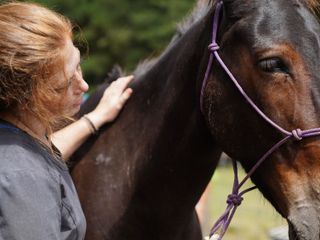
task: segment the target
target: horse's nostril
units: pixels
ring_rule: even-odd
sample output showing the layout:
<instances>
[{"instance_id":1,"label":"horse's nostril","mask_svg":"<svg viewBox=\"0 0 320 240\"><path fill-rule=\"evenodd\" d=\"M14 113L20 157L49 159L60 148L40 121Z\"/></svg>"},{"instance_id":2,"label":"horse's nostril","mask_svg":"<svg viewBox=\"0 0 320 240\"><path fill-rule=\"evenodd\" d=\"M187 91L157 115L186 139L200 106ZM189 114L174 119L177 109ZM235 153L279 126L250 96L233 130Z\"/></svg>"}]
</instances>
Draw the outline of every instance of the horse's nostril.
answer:
<instances>
[{"instance_id":1,"label":"horse's nostril","mask_svg":"<svg viewBox=\"0 0 320 240\"><path fill-rule=\"evenodd\" d=\"M304 212L297 212L296 214L291 216L287 218L289 229L289 239L292 240L319 240L320 238L318 215L316 212L306 211Z\"/></svg>"}]
</instances>

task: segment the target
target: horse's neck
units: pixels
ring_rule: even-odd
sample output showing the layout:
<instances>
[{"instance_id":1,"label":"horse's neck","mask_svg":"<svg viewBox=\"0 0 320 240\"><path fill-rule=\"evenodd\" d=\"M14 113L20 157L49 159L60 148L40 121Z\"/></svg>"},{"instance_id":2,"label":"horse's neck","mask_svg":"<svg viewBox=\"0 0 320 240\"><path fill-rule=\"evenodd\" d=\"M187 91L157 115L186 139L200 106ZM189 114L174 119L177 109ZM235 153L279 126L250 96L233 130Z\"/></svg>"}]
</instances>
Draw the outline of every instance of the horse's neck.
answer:
<instances>
[{"instance_id":1,"label":"horse's neck","mask_svg":"<svg viewBox=\"0 0 320 240\"><path fill-rule=\"evenodd\" d=\"M163 224L165 218L169 217L170 221L162 226L168 232L176 233L175 226L181 225L181 219L189 219L195 205L210 179L217 162L220 152L215 146L207 129L199 109L199 99L201 82L205 69L199 67L206 57L201 56L206 50L210 33L206 33L210 28L204 26L208 23L202 22L183 37L180 42L165 54L154 67L143 76L137 79L133 86L134 93L117 119L111 126L106 126L93 144L73 171L73 176L78 188L80 197L94 202L93 211L97 210L95 206L106 206L109 216L100 216L100 222L112 220L116 222L123 213L128 216L124 225L133 223L144 226L146 218L152 224L157 226L159 218ZM106 228L106 233L112 227L112 222ZM118 213L112 210L117 205ZM109 196L106 204L105 196ZM88 185L88 181L94 184Z\"/></svg>"},{"instance_id":2,"label":"horse's neck","mask_svg":"<svg viewBox=\"0 0 320 240\"><path fill-rule=\"evenodd\" d=\"M139 95L140 104L147 105L154 109L155 107L159 111L163 111L165 115L169 113L173 113L170 108L177 112L180 110L175 107L179 107L184 100L185 103L190 102L190 105L183 107L188 108L189 112L199 112L200 96L200 91L205 69L205 65L204 61L207 61L208 52L207 47L209 43L210 28L206 27L209 21L207 16L195 26L168 50L166 52L158 61L158 63L139 79L136 85L135 94ZM149 114L146 110L143 114ZM143 104L144 100L147 104Z\"/></svg>"},{"instance_id":3,"label":"horse's neck","mask_svg":"<svg viewBox=\"0 0 320 240\"><path fill-rule=\"evenodd\" d=\"M202 183L197 186L204 186L212 173L212 169L215 164L218 150L214 146L199 109L199 99L201 84L205 69L202 63L204 61L210 34L210 27L207 26L209 19L205 18L195 26L174 46L163 55L155 66L144 75L137 79L133 87L134 93L117 120L102 133L93 145L94 153L109 159L115 159L119 169L130 169L130 173L124 173L128 177L137 176L156 175L164 181L170 181L168 170L177 173L175 177L181 179L185 178L181 171L188 172L187 178L193 178L194 183L198 180ZM194 172L194 168L198 168L198 172ZM214 154L214 159L209 158ZM128 180L123 178L124 182Z\"/></svg>"},{"instance_id":4,"label":"horse's neck","mask_svg":"<svg viewBox=\"0 0 320 240\"><path fill-rule=\"evenodd\" d=\"M207 60L207 46L209 42L210 32L209 15L199 22L159 59L158 63L143 76L139 77L133 85L134 93L117 120L99 136L96 145L102 142L103 147L100 151L106 155L119 160L120 165L127 161L135 167L130 169L134 171L136 166L143 166L137 162L143 162L144 166L149 166L156 162L167 162L167 166L174 165L179 168L176 161L185 161L181 158L187 158L191 161L216 152L199 109L201 84L205 69L203 62ZM118 156L123 150L129 158L124 159ZM93 143L90 139L87 144ZM207 163L205 158L203 162Z\"/></svg>"},{"instance_id":5,"label":"horse's neck","mask_svg":"<svg viewBox=\"0 0 320 240\"><path fill-rule=\"evenodd\" d=\"M158 176L163 186L167 182L183 180L187 182L192 179L194 184L201 188L206 184L212 173L219 151L214 146L199 109L199 99L201 83L204 73L205 67L200 67L206 53L210 34L210 28L207 23L208 18L199 23L174 46L172 50L168 51L150 71L138 81L134 89L134 96L128 103L127 107L114 126L121 126L125 129L131 129L124 132L121 140L132 146L129 160L141 174L135 174L143 177L150 176L146 184L150 183L150 179L154 179L154 186L158 183L153 176ZM127 119L132 119L129 127ZM188 192L192 189L183 189ZM126 161L122 158L119 162ZM174 178L170 173L175 173ZM132 140L127 142L128 138ZM198 171L194 171L195 167Z\"/></svg>"}]
</instances>

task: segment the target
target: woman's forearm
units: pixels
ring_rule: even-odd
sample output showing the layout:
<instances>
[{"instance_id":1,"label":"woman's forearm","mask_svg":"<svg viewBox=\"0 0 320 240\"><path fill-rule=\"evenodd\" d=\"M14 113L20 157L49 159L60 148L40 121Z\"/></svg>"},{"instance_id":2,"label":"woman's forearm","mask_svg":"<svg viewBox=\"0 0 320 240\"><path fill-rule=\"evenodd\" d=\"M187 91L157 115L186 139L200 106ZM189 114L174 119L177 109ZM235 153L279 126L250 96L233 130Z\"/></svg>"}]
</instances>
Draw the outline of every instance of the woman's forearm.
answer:
<instances>
[{"instance_id":1,"label":"woman's forearm","mask_svg":"<svg viewBox=\"0 0 320 240\"><path fill-rule=\"evenodd\" d=\"M67 160L81 145L92 133L92 130L86 119L82 118L73 123L58 131L53 133L51 136L51 140L55 146L59 149L62 155L63 159Z\"/></svg>"}]
</instances>

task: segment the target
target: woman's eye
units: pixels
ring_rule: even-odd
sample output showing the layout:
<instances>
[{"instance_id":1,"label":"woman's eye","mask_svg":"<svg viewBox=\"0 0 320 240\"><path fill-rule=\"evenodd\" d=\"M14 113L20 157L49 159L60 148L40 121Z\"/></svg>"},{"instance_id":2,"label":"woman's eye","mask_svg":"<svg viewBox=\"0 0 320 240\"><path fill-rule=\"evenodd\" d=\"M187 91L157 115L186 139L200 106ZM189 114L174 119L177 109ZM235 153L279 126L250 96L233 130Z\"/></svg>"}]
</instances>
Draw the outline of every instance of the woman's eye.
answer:
<instances>
[{"instance_id":1,"label":"woman's eye","mask_svg":"<svg viewBox=\"0 0 320 240\"><path fill-rule=\"evenodd\" d=\"M75 75L74 75L70 78L63 84L58 87L57 87L53 89L57 92L62 92L64 91L72 85L72 83L75 79Z\"/></svg>"},{"instance_id":2,"label":"woman's eye","mask_svg":"<svg viewBox=\"0 0 320 240\"><path fill-rule=\"evenodd\" d=\"M70 87L74 81L75 81L76 77L74 74L69 80L68 78L67 87Z\"/></svg>"},{"instance_id":3,"label":"woman's eye","mask_svg":"<svg viewBox=\"0 0 320 240\"><path fill-rule=\"evenodd\" d=\"M267 59L263 59L259 61L258 66L264 71L270 73L282 73L289 74L289 70L285 63L279 58L269 58Z\"/></svg>"}]
</instances>

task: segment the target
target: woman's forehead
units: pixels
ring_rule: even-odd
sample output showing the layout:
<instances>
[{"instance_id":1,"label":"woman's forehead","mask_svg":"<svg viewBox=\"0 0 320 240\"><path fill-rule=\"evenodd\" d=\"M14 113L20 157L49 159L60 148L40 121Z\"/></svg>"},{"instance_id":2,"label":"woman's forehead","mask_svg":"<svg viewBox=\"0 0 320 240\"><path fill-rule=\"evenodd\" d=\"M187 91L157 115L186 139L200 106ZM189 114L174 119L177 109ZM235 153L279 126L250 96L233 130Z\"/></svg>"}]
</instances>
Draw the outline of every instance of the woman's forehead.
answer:
<instances>
[{"instance_id":1,"label":"woman's forehead","mask_svg":"<svg viewBox=\"0 0 320 240\"><path fill-rule=\"evenodd\" d=\"M67 42L65 50L65 72L68 77L71 77L74 73L75 72L80 61L80 51L74 46L72 41L69 39Z\"/></svg>"}]
</instances>

